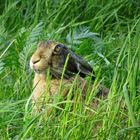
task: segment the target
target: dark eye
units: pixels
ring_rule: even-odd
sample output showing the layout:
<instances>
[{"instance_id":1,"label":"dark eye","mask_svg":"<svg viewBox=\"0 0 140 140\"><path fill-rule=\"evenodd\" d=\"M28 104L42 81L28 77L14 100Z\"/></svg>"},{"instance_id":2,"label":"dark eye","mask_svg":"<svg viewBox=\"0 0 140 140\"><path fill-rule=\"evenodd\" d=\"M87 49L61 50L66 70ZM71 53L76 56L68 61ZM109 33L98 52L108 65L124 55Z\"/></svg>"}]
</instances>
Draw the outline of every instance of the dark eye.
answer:
<instances>
[{"instance_id":1,"label":"dark eye","mask_svg":"<svg viewBox=\"0 0 140 140\"><path fill-rule=\"evenodd\" d=\"M61 48L61 45L59 44L57 45L56 45L54 50L55 52L59 52Z\"/></svg>"}]
</instances>

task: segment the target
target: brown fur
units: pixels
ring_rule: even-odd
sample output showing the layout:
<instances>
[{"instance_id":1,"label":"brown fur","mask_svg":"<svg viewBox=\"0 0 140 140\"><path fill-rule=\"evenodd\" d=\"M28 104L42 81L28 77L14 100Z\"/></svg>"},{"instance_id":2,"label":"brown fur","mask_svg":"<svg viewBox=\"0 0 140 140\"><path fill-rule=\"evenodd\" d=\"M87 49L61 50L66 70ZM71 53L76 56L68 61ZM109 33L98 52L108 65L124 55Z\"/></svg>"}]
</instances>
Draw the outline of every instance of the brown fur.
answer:
<instances>
[{"instance_id":1,"label":"brown fur","mask_svg":"<svg viewBox=\"0 0 140 140\"><path fill-rule=\"evenodd\" d=\"M61 79L52 79L48 82L50 83L46 83L46 76L45 72L40 73L36 73L35 71L34 81L33 79L33 85L34 89L33 91L32 102L34 106L34 111L36 112L40 112L43 107L45 103L45 98L47 93L50 98L51 96L51 99L57 94L59 93L60 84L62 81L61 95L61 96L65 98L69 91L74 80L74 77L69 79L63 79L61 82ZM79 77L76 80L76 86L81 89L83 96L86 91L87 87L86 82L83 78Z\"/></svg>"}]
</instances>

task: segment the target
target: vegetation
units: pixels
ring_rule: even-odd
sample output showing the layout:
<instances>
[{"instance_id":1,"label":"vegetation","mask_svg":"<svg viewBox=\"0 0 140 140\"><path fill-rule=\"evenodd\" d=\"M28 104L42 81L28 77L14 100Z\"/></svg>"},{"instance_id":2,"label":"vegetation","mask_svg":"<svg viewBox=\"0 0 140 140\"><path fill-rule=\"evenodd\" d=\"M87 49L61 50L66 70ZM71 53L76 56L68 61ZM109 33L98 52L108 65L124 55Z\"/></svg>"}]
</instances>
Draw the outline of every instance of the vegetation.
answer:
<instances>
[{"instance_id":1,"label":"vegetation","mask_svg":"<svg viewBox=\"0 0 140 140\"><path fill-rule=\"evenodd\" d=\"M140 137L140 17L139 13L140 9L140 2L136 0L90 0L86 1L80 0L29 0L6 0L4 1L0 0L0 140L15 139L32 139L36 140L57 139L79 140L86 139L123 139L138 140ZM36 116L32 115L31 112L30 98L32 91L32 84L33 74L29 67L29 59L33 51L35 50L37 41L42 39L49 40L56 40L66 44L78 54L85 58L94 67L97 77L95 84L102 82L105 85L110 88L110 93L108 98L104 100L98 100L99 104L96 110L88 106L95 97L95 92L87 91L87 96L85 101L80 101L80 96L78 88L75 92L75 96L73 100L67 99L68 100L63 100L56 97L53 103L46 103L47 107L53 108L51 114L44 117L41 113ZM72 87L69 96L70 96L73 88Z\"/></svg>"}]
</instances>

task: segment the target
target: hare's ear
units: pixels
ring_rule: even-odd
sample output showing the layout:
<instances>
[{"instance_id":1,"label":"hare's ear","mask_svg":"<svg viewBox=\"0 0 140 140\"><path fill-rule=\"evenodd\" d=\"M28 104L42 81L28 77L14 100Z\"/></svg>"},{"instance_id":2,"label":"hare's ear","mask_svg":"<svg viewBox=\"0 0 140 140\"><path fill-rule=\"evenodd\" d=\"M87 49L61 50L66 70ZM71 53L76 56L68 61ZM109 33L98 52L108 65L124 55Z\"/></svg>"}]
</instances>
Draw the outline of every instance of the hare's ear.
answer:
<instances>
[{"instance_id":1,"label":"hare's ear","mask_svg":"<svg viewBox=\"0 0 140 140\"><path fill-rule=\"evenodd\" d=\"M93 81L94 79L95 81L95 74L93 68L88 64L89 63L85 61L80 57L71 51L70 52L70 60L69 58L67 69L72 72L77 73L79 73L80 76L84 78L84 77L89 76L91 76Z\"/></svg>"},{"instance_id":2,"label":"hare's ear","mask_svg":"<svg viewBox=\"0 0 140 140\"><path fill-rule=\"evenodd\" d=\"M92 68L93 67L89 67L91 66L87 64L89 63L82 62L84 63L79 63L78 61L77 65L77 69L80 73L79 74L83 77L88 76L86 75L90 75L92 78L92 80L95 80L95 74Z\"/></svg>"}]
</instances>

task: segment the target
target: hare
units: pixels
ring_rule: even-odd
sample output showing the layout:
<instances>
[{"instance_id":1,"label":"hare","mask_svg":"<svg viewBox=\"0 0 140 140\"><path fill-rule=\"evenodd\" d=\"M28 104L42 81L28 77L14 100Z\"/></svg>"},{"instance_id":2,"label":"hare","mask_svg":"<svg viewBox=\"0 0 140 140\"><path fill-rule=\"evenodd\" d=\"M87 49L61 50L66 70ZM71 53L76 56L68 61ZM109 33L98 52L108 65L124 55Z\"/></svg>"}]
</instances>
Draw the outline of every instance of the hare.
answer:
<instances>
[{"instance_id":1,"label":"hare","mask_svg":"<svg viewBox=\"0 0 140 140\"><path fill-rule=\"evenodd\" d=\"M45 42L44 40L44 42L40 42L38 45L38 49L37 50L33 55L30 62L33 64L34 69L39 66L40 67L44 70L45 69L49 67L51 70L52 75L56 78L61 78L62 73L67 57L69 57L66 68L64 76L65 78L69 78L73 76L75 73L79 73L80 76L84 78L85 76L90 75L91 75L93 80L95 79L95 75L93 70L91 66L85 61L80 57L74 53L70 50L64 45L63 44L52 41ZM40 69L41 68L36 69L39 71Z\"/></svg>"},{"instance_id":2,"label":"hare","mask_svg":"<svg viewBox=\"0 0 140 140\"><path fill-rule=\"evenodd\" d=\"M47 87L49 87L48 90L50 95L53 95L58 92L60 83L61 82L61 78L63 71L64 70L63 78L62 83L62 85L72 84L76 74L78 74L77 86L81 88L83 93L85 93L87 88L87 81L83 79L85 77L89 75L91 76L93 81L94 81L95 77L94 71L90 65L80 57L70 50L64 45L60 43L52 41L43 41L38 44L38 47L34 54L31 56L30 63L30 67L34 70L35 74L33 82L33 86L34 88L32 100L35 104L36 101L37 103L39 98L40 98L39 102L43 103L44 98ZM47 85L46 80L46 70L49 69L52 77L50 81L50 85ZM66 87L63 91L63 96L67 96L66 95L68 91L68 88ZM105 89L105 94L109 92ZM63 69L66 64L65 70ZM39 109L41 108L40 106Z\"/></svg>"}]
</instances>

